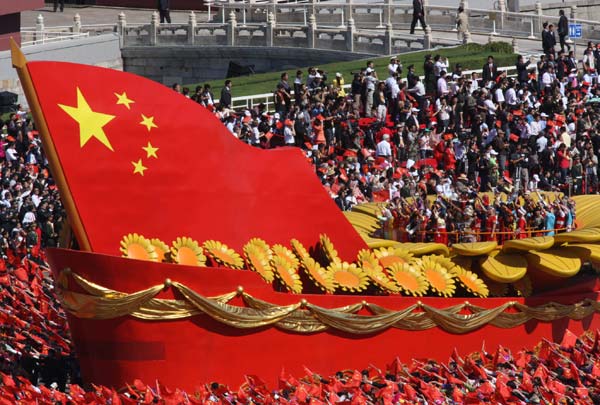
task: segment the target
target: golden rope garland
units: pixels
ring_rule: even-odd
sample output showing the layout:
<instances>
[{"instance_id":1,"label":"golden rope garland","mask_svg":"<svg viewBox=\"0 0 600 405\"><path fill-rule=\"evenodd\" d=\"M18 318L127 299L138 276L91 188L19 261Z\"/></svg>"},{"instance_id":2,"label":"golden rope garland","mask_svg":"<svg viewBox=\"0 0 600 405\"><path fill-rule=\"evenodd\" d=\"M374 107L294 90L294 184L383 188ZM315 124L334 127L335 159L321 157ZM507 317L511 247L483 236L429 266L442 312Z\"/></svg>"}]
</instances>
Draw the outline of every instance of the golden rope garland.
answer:
<instances>
[{"instance_id":1,"label":"golden rope garland","mask_svg":"<svg viewBox=\"0 0 600 405\"><path fill-rule=\"evenodd\" d=\"M204 297L183 284L167 279L164 284L154 286L131 294L115 291L94 283L66 268L60 274L57 283L57 291L66 310L76 317L88 319L110 319L128 316L144 320L161 321L187 318L201 314L205 314L222 323L235 328L249 329L267 326L273 326L286 331L298 333L311 333L329 330L336 330L354 334L370 334L393 328L408 330L423 330L438 327L450 333L461 334L467 333L489 324L501 328L514 328L530 320L549 322L564 318L579 320L600 311L600 303L588 298L571 305L548 303L533 308L512 300L492 309L475 306L466 301L462 304L440 309L418 302L402 310L391 310L372 303L363 302L338 308L329 309L314 305L304 300L296 304L282 306L266 302L248 294L240 287L238 291L214 297ZM172 288L181 294L184 300L154 298L166 288ZM240 307L227 304L236 296L240 296L248 307ZM71 278L85 293L70 291L67 284ZM362 315L355 313L366 306L374 315ZM505 312L511 307L518 312ZM470 314L460 314L464 310L468 310Z\"/></svg>"}]
</instances>

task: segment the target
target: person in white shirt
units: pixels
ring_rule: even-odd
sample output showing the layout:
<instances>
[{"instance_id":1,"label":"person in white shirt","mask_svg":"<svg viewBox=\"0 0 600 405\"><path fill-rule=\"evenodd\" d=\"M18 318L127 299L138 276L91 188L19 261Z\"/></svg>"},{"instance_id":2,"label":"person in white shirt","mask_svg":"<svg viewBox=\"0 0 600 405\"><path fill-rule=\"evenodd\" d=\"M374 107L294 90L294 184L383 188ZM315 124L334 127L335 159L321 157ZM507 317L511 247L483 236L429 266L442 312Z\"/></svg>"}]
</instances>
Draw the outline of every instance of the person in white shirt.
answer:
<instances>
[{"instance_id":1,"label":"person in white shirt","mask_svg":"<svg viewBox=\"0 0 600 405\"><path fill-rule=\"evenodd\" d=\"M495 91L495 99L498 104L501 104L505 102L504 91L504 85L500 85Z\"/></svg>"},{"instance_id":2,"label":"person in white shirt","mask_svg":"<svg viewBox=\"0 0 600 405\"><path fill-rule=\"evenodd\" d=\"M390 59L390 63L388 65L388 72L389 76L393 76L396 73L401 73L402 67L402 66L399 62L397 57L395 56Z\"/></svg>"},{"instance_id":3,"label":"person in white shirt","mask_svg":"<svg viewBox=\"0 0 600 405\"><path fill-rule=\"evenodd\" d=\"M32 210L28 210L25 214L22 221L22 224L25 225L33 223L36 221L36 217Z\"/></svg>"},{"instance_id":4,"label":"person in white shirt","mask_svg":"<svg viewBox=\"0 0 600 405\"><path fill-rule=\"evenodd\" d=\"M449 61L448 59L439 55L435 55L437 56L433 59L435 60L434 67L434 74L437 78L438 77L440 76L442 71L448 71L449 65L450 67Z\"/></svg>"},{"instance_id":5,"label":"person in white shirt","mask_svg":"<svg viewBox=\"0 0 600 405\"><path fill-rule=\"evenodd\" d=\"M543 133L537 138L536 143L538 153L542 152L545 148L546 149L548 142L548 140Z\"/></svg>"},{"instance_id":6,"label":"person in white shirt","mask_svg":"<svg viewBox=\"0 0 600 405\"><path fill-rule=\"evenodd\" d=\"M392 155L391 145L390 145L389 141L390 137L389 134L384 134L381 141L377 144L376 149L376 153L377 157L383 157L387 159L391 159Z\"/></svg>"},{"instance_id":7,"label":"person in white shirt","mask_svg":"<svg viewBox=\"0 0 600 405\"><path fill-rule=\"evenodd\" d=\"M284 137L284 142L286 146L294 146L295 144L295 134L292 120L286 119L284 123L284 129L283 133Z\"/></svg>"},{"instance_id":8,"label":"person in white shirt","mask_svg":"<svg viewBox=\"0 0 600 405\"><path fill-rule=\"evenodd\" d=\"M474 72L471 76L470 84L468 88L469 93L471 94L475 91L479 89L479 84L478 80L479 80L478 74Z\"/></svg>"},{"instance_id":9,"label":"person in white shirt","mask_svg":"<svg viewBox=\"0 0 600 405\"><path fill-rule=\"evenodd\" d=\"M506 105L513 107L516 107L518 103L518 100L516 92L514 88L514 84L512 82L508 84L508 87L505 94L505 101Z\"/></svg>"},{"instance_id":10,"label":"person in white shirt","mask_svg":"<svg viewBox=\"0 0 600 405\"><path fill-rule=\"evenodd\" d=\"M17 152L14 144L11 144L6 150L6 160L9 162L13 162L17 160L18 160L18 154Z\"/></svg>"},{"instance_id":11,"label":"person in white shirt","mask_svg":"<svg viewBox=\"0 0 600 405\"><path fill-rule=\"evenodd\" d=\"M551 87L552 84L554 80L554 71L553 67L549 66L547 70L542 76L542 85L544 88Z\"/></svg>"},{"instance_id":12,"label":"person in white shirt","mask_svg":"<svg viewBox=\"0 0 600 405\"><path fill-rule=\"evenodd\" d=\"M533 136L537 136L541 130L541 127L539 121L539 117L537 117L533 119L527 124L527 128L529 136L529 137Z\"/></svg>"},{"instance_id":13,"label":"person in white shirt","mask_svg":"<svg viewBox=\"0 0 600 405\"><path fill-rule=\"evenodd\" d=\"M438 97L443 97L447 95L448 93L448 89L446 77L446 73L443 69L440 73L440 77L437 82L437 87Z\"/></svg>"},{"instance_id":14,"label":"person in white shirt","mask_svg":"<svg viewBox=\"0 0 600 405\"><path fill-rule=\"evenodd\" d=\"M395 73L389 77L385 80L385 84L386 92L391 95L391 99L396 99L400 91L399 85L398 84L397 73Z\"/></svg>"},{"instance_id":15,"label":"person in white shirt","mask_svg":"<svg viewBox=\"0 0 600 405\"><path fill-rule=\"evenodd\" d=\"M497 108L495 104L493 103L491 94L489 94L486 99L485 99L483 104L487 109L489 115L495 115L496 113Z\"/></svg>"}]
</instances>

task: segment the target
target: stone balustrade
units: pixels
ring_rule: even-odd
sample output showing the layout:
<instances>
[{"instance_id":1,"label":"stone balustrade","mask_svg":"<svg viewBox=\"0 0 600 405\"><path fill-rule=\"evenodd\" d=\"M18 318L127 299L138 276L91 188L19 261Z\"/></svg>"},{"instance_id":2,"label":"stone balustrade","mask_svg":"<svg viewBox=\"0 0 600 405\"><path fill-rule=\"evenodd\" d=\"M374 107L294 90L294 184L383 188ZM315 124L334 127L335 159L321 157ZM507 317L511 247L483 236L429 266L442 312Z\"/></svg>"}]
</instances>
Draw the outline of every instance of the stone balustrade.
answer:
<instances>
[{"instance_id":1,"label":"stone balustrade","mask_svg":"<svg viewBox=\"0 0 600 405\"><path fill-rule=\"evenodd\" d=\"M352 20L348 20L346 25L330 26L318 26L314 14L309 17L306 25L295 23L282 23L271 16L265 23L244 23L237 20L238 13L231 11L225 23L198 23L191 12L188 24L157 24L154 15L150 24L141 26L127 26L126 22L122 21L119 32L121 35L123 47L139 46L180 46L192 44L196 46L238 46L261 47L268 46L332 50L385 55L409 50L426 49L441 43L431 38L431 31L417 35L410 35L395 33L390 23L382 30L358 30ZM457 44L457 40L445 40L441 45Z\"/></svg>"},{"instance_id":2,"label":"stone balustrade","mask_svg":"<svg viewBox=\"0 0 600 405\"><path fill-rule=\"evenodd\" d=\"M160 24L157 15L153 14L148 24L128 25L124 12L119 15L116 24L86 25L77 14L71 26L45 28L43 16L38 17L35 28L23 29L24 41L33 43L51 37L57 40L75 38L83 34L91 36L115 32L120 35L122 47L133 46L180 46L187 45L210 46L260 46L305 47L312 49L327 49L386 54L415 49L427 49L436 45L452 45L459 41L452 39L443 40L432 38L431 32L417 28L417 35L398 34L398 30L408 30L412 19L412 5L405 3L396 3L392 0L383 0L371 3L363 3L350 0L339 2L309 0L303 3L278 3L273 1L258 3L249 0L242 2L214 2L208 18L209 22L199 22L193 12L189 14L188 22L183 24ZM539 39L542 22L557 20L556 16L542 15L542 5L538 2L534 13L514 13L505 11L506 7L502 7L498 10L481 10L469 8L466 0L460 1L467 8L470 32L465 34L463 41L468 43L473 33L503 36ZM454 7L432 6L425 0L426 20L432 31L454 31L456 11ZM582 24L584 37L581 41L600 40L600 23L576 19L576 7L570 7L571 21Z\"/></svg>"},{"instance_id":3,"label":"stone balustrade","mask_svg":"<svg viewBox=\"0 0 600 405\"><path fill-rule=\"evenodd\" d=\"M299 3L255 2L251 0L244 1L226 1L212 3L213 20L219 20L233 9L238 19L242 19L247 23L265 22L267 12L273 13L278 23L301 23L306 25L308 16L315 15L317 24L334 26L343 25L352 17L357 28L382 28L391 23L394 29L408 29L412 20L412 6L410 2L397 3L392 0L364 3L353 0L319 2L315 0ZM470 33L499 35L504 36L537 39L541 38L542 23L546 21L557 23L558 15L544 15L541 3L537 1L535 12L525 13L507 12L505 1L498 1L499 9L490 10L469 8L467 0L460 1L469 16ZM425 1L426 22L436 31L452 31L455 27L456 7L430 5ZM577 19L577 6L565 6L572 22L583 24L584 40L600 40L600 22Z\"/></svg>"}]
</instances>

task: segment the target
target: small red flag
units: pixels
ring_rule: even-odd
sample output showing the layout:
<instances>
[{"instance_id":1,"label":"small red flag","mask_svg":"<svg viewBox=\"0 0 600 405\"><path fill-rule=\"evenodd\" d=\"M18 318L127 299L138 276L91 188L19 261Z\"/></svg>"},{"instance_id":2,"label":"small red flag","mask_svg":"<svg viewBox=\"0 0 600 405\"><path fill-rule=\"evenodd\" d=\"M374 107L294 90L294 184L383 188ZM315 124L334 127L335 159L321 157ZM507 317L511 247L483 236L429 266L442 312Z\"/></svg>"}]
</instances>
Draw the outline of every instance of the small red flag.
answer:
<instances>
[{"instance_id":1,"label":"small red flag","mask_svg":"<svg viewBox=\"0 0 600 405\"><path fill-rule=\"evenodd\" d=\"M28 276L27 272L23 267L19 267L13 271L13 274L17 279L21 281L26 282L28 281Z\"/></svg>"},{"instance_id":2,"label":"small red flag","mask_svg":"<svg viewBox=\"0 0 600 405\"><path fill-rule=\"evenodd\" d=\"M567 328L564 335L560 345L562 348L569 349L574 347L577 340L578 339L576 335L569 330Z\"/></svg>"}]
</instances>

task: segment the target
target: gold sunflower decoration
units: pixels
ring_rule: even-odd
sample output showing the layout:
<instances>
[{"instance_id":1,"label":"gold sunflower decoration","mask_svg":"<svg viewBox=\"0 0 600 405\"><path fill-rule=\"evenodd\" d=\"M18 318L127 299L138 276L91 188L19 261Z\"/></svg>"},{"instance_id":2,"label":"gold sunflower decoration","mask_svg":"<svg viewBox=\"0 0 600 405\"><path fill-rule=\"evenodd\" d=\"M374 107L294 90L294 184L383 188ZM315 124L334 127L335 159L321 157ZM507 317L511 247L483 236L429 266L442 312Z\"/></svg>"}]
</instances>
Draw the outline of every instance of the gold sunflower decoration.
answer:
<instances>
[{"instance_id":1,"label":"gold sunflower decoration","mask_svg":"<svg viewBox=\"0 0 600 405\"><path fill-rule=\"evenodd\" d=\"M301 259L301 265L305 272L308 276L311 281L321 290L332 294L335 290L335 284L333 280L332 275L328 270L324 268L317 262L313 258L306 256Z\"/></svg>"},{"instance_id":2,"label":"gold sunflower decoration","mask_svg":"<svg viewBox=\"0 0 600 405\"><path fill-rule=\"evenodd\" d=\"M439 255L427 255L429 256L424 256L421 258L427 258L430 260L439 264L449 272L453 275L456 271L455 267L457 266L455 262L453 262L451 258Z\"/></svg>"},{"instance_id":3,"label":"gold sunflower decoration","mask_svg":"<svg viewBox=\"0 0 600 405\"><path fill-rule=\"evenodd\" d=\"M161 240L157 238L151 238L150 242L154 248L157 255L157 261L160 262L168 261L169 259L169 248L167 244Z\"/></svg>"},{"instance_id":4,"label":"gold sunflower decoration","mask_svg":"<svg viewBox=\"0 0 600 405\"><path fill-rule=\"evenodd\" d=\"M303 259L307 257L310 257L310 255L306 248L303 246L301 242L296 239L291 239L290 243L293 251L300 259Z\"/></svg>"},{"instance_id":5,"label":"gold sunflower decoration","mask_svg":"<svg viewBox=\"0 0 600 405\"><path fill-rule=\"evenodd\" d=\"M427 292L429 285L422 273L420 268L408 263L394 263L388 270L392 278L402 291L409 295L416 296L422 296Z\"/></svg>"},{"instance_id":6,"label":"gold sunflower decoration","mask_svg":"<svg viewBox=\"0 0 600 405\"><path fill-rule=\"evenodd\" d=\"M257 272L267 283L271 283L274 278L273 269L270 263L270 256L266 254L261 248L253 244L247 243L243 249L249 268L253 271Z\"/></svg>"},{"instance_id":7,"label":"gold sunflower decoration","mask_svg":"<svg viewBox=\"0 0 600 405\"><path fill-rule=\"evenodd\" d=\"M392 264L397 263L403 264L404 263L409 263L413 259L413 255L405 249L388 247L386 248L379 248L374 251L376 257L384 268L389 268Z\"/></svg>"},{"instance_id":8,"label":"gold sunflower decoration","mask_svg":"<svg viewBox=\"0 0 600 405\"><path fill-rule=\"evenodd\" d=\"M400 292L400 290L396 284L387 276L379 262L373 253L370 250L364 249L358 252L358 261L361 268L378 287L385 291L396 293Z\"/></svg>"},{"instance_id":9,"label":"gold sunflower decoration","mask_svg":"<svg viewBox=\"0 0 600 405\"><path fill-rule=\"evenodd\" d=\"M273 258L278 257L284 259L288 263L289 267L296 269L299 267L299 260L291 250L284 246L279 244L272 245Z\"/></svg>"},{"instance_id":10,"label":"gold sunflower decoration","mask_svg":"<svg viewBox=\"0 0 600 405\"><path fill-rule=\"evenodd\" d=\"M425 257L418 261L418 262L421 267L422 273L427 280L433 292L440 296L449 297L453 295L456 289L455 282L452 275L443 267L438 263L426 257Z\"/></svg>"},{"instance_id":11,"label":"gold sunflower decoration","mask_svg":"<svg viewBox=\"0 0 600 405\"><path fill-rule=\"evenodd\" d=\"M206 257L203 253L202 249L199 245L198 242L188 237L178 237L176 241L174 241L170 250L171 252L171 258L175 263L196 266L206 266Z\"/></svg>"},{"instance_id":12,"label":"gold sunflower decoration","mask_svg":"<svg viewBox=\"0 0 600 405\"><path fill-rule=\"evenodd\" d=\"M258 238L253 238L249 240L245 246L247 246L251 245L257 248L259 252L263 252L268 258L270 261L272 257L272 253L271 248L267 242L262 239Z\"/></svg>"},{"instance_id":13,"label":"gold sunflower decoration","mask_svg":"<svg viewBox=\"0 0 600 405\"><path fill-rule=\"evenodd\" d=\"M297 267L290 266L290 262L283 257L275 255L272 260L271 263L273 267L275 275L282 283L288 291L295 293L302 293L302 283L299 276L297 272Z\"/></svg>"},{"instance_id":14,"label":"gold sunflower decoration","mask_svg":"<svg viewBox=\"0 0 600 405\"><path fill-rule=\"evenodd\" d=\"M338 261L341 261L339 257L338 253L333 244L328 236L324 234L320 234L320 247L322 252L327 260L331 263Z\"/></svg>"},{"instance_id":15,"label":"gold sunflower decoration","mask_svg":"<svg viewBox=\"0 0 600 405\"><path fill-rule=\"evenodd\" d=\"M345 262L337 261L331 263L328 268L332 275L335 285L343 291L358 292L366 290L369 284L369 280L367 274L360 269L353 262L352 264Z\"/></svg>"},{"instance_id":16,"label":"gold sunflower decoration","mask_svg":"<svg viewBox=\"0 0 600 405\"><path fill-rule=\"evenodd\" d=\"M235 269L242 269L244 266L244 262L240 255L223 243L213 240L209 240L204 242L203 246L208 256L215 261L223 266Z\"/></svg>"},{"instance_id":17,"label":"gold sunflower decoration","mask_svg":"<svg viewBox=\"0 0 600 405\"><path fill-rule=\"evenodd\" d=\"M453 273L456 278L460 283L467 291L477 296L485 298L489 296L489 290L485 283L474 273L470 271L466 270L460 266L455 266L453 269Z\"/></svg>"},{"instance_id":18,"label":"gold sunflower decoration","mask_svg":"<svg viewBox=\"0 0 600 405\"><path fill-rule=\"evenodd\" d=\"M123 257L134 259L152 261L157 261L157 254L154 247L148 239L143 236L136 233L125 235L120 243L120 250L122 253Z\"/></svg>"}]
</instances>

